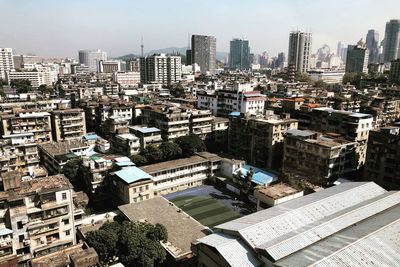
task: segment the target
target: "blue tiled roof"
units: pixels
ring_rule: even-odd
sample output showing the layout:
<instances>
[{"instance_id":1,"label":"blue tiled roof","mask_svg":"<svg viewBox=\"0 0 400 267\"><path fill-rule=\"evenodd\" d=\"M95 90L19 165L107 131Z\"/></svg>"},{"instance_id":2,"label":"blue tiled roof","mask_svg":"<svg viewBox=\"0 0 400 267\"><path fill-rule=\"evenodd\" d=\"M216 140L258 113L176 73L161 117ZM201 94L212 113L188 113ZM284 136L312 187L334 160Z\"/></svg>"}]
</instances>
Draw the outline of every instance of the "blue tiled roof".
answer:
<instances>
[{"instance_id":1,"label":"blue tiled roof","mask_svg":"<svg viewBox=\"0 0 400 267\"><path fill-rule=\"evenodd\" d=\"M231 116L240 116L240 112L232 112L228 115Z\"/></svg>"},{"instance_id":2,"label":"blue tiled roof","mask_svg":"<svg viewBox=\"0 0 400 267\"><path fill-rule=\"evenodd\" d=\"M259 185L266 185L272 182L277 180L277 175L272 173L265 170L260 169L250 165L245 165L236 171L236 173L240 170L242 174L242 177L245 178L247 173L250 169L251 168L253 169L253 173L252 182L253 182Z\"/></svg>"},{"instance_id":3,"label":"blue tiled roof","mask_svg":"<svg viewBox=\"0 0 400 267\"><path fill-rule=\"evenodd\" d=\"M83 138L87 140L96 140L100 137L96 134L86 134L88 135L84 135Z\"/></svg>"},{"instance_id":4,"label":"blue tiled roof","mask_svg":"<svg viewBox=\"0 0 400 267\"><path fill-rule=\"evenodd\" d=\"M160 129L153 127L144 127L142 128L137 128L136 130L142 133L149 133L156 132L160 132Z\"/></svg>"},{"instance_id":5,"label":"blue tiled roof","mask_svg":"<svg viewBox=\"0 0 400 267\"><path fill-rule=\"evenodd\" d=\"M133 166L136 164L130 161L125 161L123 162L115 162L116 165L120 167Z\"/></svg>"},{"instance_id":6,"label":"blue tiled roof","mask_svg":"<svg viewBox=\"0 0 400 267\"><path fill-rule=\"evenodd\" d=\"M13 231L7 228L2 228L4 229L0 229L0 236L8 235L13 233Z\"/></svg>"},{"instance_id":7,"label":"blue tiled roof","mask_svg":"<svg viewBox=\"0 0 400 267\"><path fill-rule=\"evenodd\" d=\"M114 174L116 175L124 181L129 184L136 182L140 180L147 179L151 179L152 177L147 173L137 167L133 166L134 167L128 167L121 170L115 172Z\"/></svg>"}]
</instances>

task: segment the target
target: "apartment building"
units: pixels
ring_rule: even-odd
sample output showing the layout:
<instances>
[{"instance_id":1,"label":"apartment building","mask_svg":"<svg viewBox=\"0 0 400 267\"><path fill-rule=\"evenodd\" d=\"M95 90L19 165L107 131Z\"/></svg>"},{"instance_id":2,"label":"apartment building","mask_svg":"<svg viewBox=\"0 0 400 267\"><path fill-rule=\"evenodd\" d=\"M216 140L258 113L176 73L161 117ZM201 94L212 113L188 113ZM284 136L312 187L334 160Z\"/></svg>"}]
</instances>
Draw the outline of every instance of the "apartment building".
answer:
<instances>
[{"instance_id":1,"label":"apartment building","mask_svg":"<svg viewBox=\"0 0 400 267\"><path fill-rule=\"evenodd\" d=\"M206 152L201 152L188 158L183 158L144 166L140 167L141 170L150 175L154 184L153 188L155 196L163 195L174 192L197 186L202 185L209 175L213 175L216 170L219 169L221 158L214 154Z\"/></svg>"},{"instance_id":2,"label":"apartment building","mask_svg":"<svg viewBox=\"0 0 400 267\"><path fill-rule=\"evenodd\" d=\"M73 204L73 191L72 186L68 180L64 175L57 175L23 181L21 175L16 172L10 172L2 176L4 187L4 191L0 192L1 212L1 221L4 222L3 227L3 239L6 241L0 245L7 246L6 253L10 253L12 247L12 255L16 255L19 266L28 266L29 262L32 258L45 255L65 248L76 244L75 226L73 213L74 209ZM0 256L0 263L3 257Z\"/></svg>"},{"instance_id":3,"label":"apartment building","mask_svg":"<svg viewBox=\"0 0 400 267\"><path fill-rule=\"evenodd\" d=\"M117 202L125 204L135 203L150 199L154 197L154 190L153 188L154 184L151 176L139 168L135 166L129 166L115 172L111 173L111 183L110 187L114 192Z\"/></svg>"},{"instance_id":4,"label":"apartment building","mask_svg":"<svg viewBox=\"0 0 400 267\"><path fill-rule=\"evenodd\" d=\"M113 75L114 82L118 83L122 88L131 87L136 87L139 85L140 81L140 72L135 72L131 71L133 72L115 72Z\"/></svg>"},{"instance_id":5,"label":"apartment building","mask_svg":"<svg viewBox=\"0 0 400 267\"><path fill-rule=\"evenodd\" d=\"M21 71L19 72L13 71L7 73L7 78L8 82L12 82L14 80L18 80L22 79L31 81L31 86L34 88L38 88L40 85L45 84L51 87L52 83L49 83L45 76L46 76L46 72L30 71Z\"/></svg>"},{"instance_id":6,"label":"apartment building","mask_svg":"<svg viewBox=\"0 0 400 267\"><path fill-rule=\"evenodd\" d=\"M114 151L128 157L135 155L139 153L141 147L139 138L134 135L134 134L129 133L125 133L123 134L119 134L115 136L111 139L111 145Z\"/></svg>"},{"instance_id":7,"label":"apartment building","mask_svg":"<svg viewBox=\"0 0 400 267\"><path fill-rule=\"evenodd\" d=\"M151 144L153 145L157 145L157 146L162 143L161 130L157 128L153 127L152 127L131 126L129 129L130 133L134 134L135 136L139 138L140 145L141 149L143 149L147 146Z\"/></svg>"},{"instance_id":8,"label":"apartment building","mask_svg":"<svg viewBox=\"0 0 400 267\"><path fill-rule=\"evenodd\" d=\"M11 72L14 68L14 66L13 53L12 48L0 48L0 79L6 80L7 76L7 73Z\"/></svg>"},{"instance_id":9,"label":"apartment building","mask_svg":"<svg viewBox=\"0 0 400 267\"><path fill-rule=\"evenodd\" d=\"M121 62L117 61L105 60L100 60L98 63L98 71L101 73L112 73L117 72L121 70Z\"/></svg>"},{"instance_id":10,"label":"apartment building","mask_svg":"<svg viewBox=\"0 0 400 267\"><path fill-rule=\"evenodd\" d=\"M253 114L263 114L265 105L266 97L259 91L252 91L244 90L240 89L236 84L233 88L229 88L221 89L216 91L212 91L202 90L197 92L197 107L200 109L209 109L214 116L226 116L232 112L239 112Z\"/></svg>"},{"instance_id":11,"label":"apartment building","mask_svg":"<svg viewBox=\"0 0 400 267\"><path fill-rule=\"evenodd\" d=\"M61 142L55 142L44 144L39 144L38 149L41 161L48 171L52 174L56 174L61 173L64 165L70 160L77 157L93 153L95 145L89 145L88 143L78 139L74 139Z\"/></svg>"},{"instance_id":12,"label":"apartment building","mask_svg":"<svg viewBox=\"0 0 400 267\"><path fill-rule=\"evenodd\" d=\"M369 131L373 128L373 116L369 114L349 112L350 111L343 111L335 110L331 108L322 107L320 108L314 108L311 112L311 120L310 129L313 130L325 133L335 133L340 135L350 141L356 141L358 144L356 148L360 167L364 164L366 152Z\"/></svg>"},{"instance_id":13,"label":"apartment building","mask_svg":"<svg viewBox=\"0 0 400 267\"><path fill-rule=\"evenodd\" d=\"M181 80L182 71L181 60L180 56L173 56L162 54L156 54L151 56L140 58L140 67L141 83L156 83L168 85L172 84L177 83Z\"/></svg>"},{"instance_id":14,"label":"apartment building","mask_svg":"<svg viewBox=\"0 0 400 267\"><path fill-rule=\"evenodd\" d=\"M165 105L154 105L145 107L141 110L142 114L142 122L147 125L153 127L160 129L162 138L167 141L173 140L181 136L188 135L190 131L189 128L189 121L190 115L189 111L185 108L173 106Z\"/></svg>"},{"instance_id":15,"label":"apartment building","mask_svg":"<svg viewBox=\"0 0 400 267\"><path fill-rule=\"evenodd\" d=\"M284 150L282 172L288 175L291 175L297 178L308 180L315 184L328 185L333 184L338 178L342 178L358 169L358 162L356 150L357 142L352 142L341 138L337 138L306 130L305 131L294 129L285 132L284 143Z\"/></svg>"},{"instance_id":16,"label":"apartment building","mask_svg":"<svg viewBox=\"0 0 400 267\"><path fill-rule=\"evenodd\" d=\"M12 114L15 111L21 109L29 110L48 111L54 110L60 108L71 108L71 101L68 99L59 99L37 100L28 100L18 99L18 102L6 102L0 103L0 111L6 113Z\"/></svg>"},{"instance_id":17,"label":"apartment building","mask_svg":"<svg viewBox=\"0 0 400 267\"><path fill-rule=\"evenodd\" d=\"M282 164L283 148L284 134L287 130L296 129L298 128L298 121L294 119L284 118L253 117L233 112L229 118L228 141L228 151L234 156L239 159L244 159L249 164L264 168L279 170Z\"/></svg>"},{"instance_id":18,"label":"apartment building","mask_svg":"<svg viewBox=\"0 0 400 267\"><path fill-rule=\"evenodd\" d=\"M189 123L189 130L191 134L194 134L198 136L203 140L212 133L212 127L213 117L210 110L192 110L188 112L190 113Z\"/></svg>"},{"instance_id":19,"label":"apartment building","mask_svg":"<svg viewBox=\"0 0 400 267\"><path fill-rule=\"evenodd\" d=\"M55 110L51 111L51 122L52 126L53 140L56 142L74 139L79 139L86 134L86 127L85 114L82 109L62 109L60 110Z\"/></svg>"},{"instance_id":20,"label":"apartment building","mask_svg":"<svg viewBox=\"0 0 400 267\"><path fill-rule=\"evenodd\" d=\"M364 179L373 181L386 188L393 190L398 190L400 187L399 179L400 181L400 129L397 127L385 127L378 130L371 131L368 141L368 145L364 171Z\"/></svg>"}]
</instances>

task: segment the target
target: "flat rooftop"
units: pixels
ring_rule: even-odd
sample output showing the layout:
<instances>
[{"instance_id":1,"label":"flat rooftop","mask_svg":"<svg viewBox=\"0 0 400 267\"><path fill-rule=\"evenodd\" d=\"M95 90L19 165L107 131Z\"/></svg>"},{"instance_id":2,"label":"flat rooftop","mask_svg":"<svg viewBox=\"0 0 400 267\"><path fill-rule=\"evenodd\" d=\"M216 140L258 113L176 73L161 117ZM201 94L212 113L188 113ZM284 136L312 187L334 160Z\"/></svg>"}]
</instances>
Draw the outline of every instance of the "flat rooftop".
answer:
<instances>
[{"instance_id":1,"label":"flat rooftop","mask_svg":"<svg viewBox=\"0 0 400 267\"><path fill-rule=\"evenodd\" d=\"M82 148L89 147L89 146L85 141L76 139L78 140L71 140L60 142L56 142L44 144L40 144L40 147L48 153L52 155L62 155L68 153L70 153L72 149Z\"/></svg>"},{"instance_id":2,"label":"flat rooftop","mask_svg":"<svg viewBox=\"0 0 400 267\"><path fill-rule=\"evenodd\" d=\"M160 172L160 171L173 169L181 167L195 164L208 162L209 160L198 155L195 155L188 158L185 158L179 159L163 162L153 164L140 167L140 169L147 173L151 174L153 173Z\"/></svg>"},{"instance_id":3,"label":"flat rooftop","mask_svg":"<svg viewBox=\"0 0 400 267\"><path fill-rule=\"evenodd\" d=\"M201 224L172 203L162 197L157 197L152 199L136 203L119 206L119 210L131 221L139 221L154 224L158 223L164 225L168 232L168 242L162 244L167 251L176 259L186 257L191 255L191 243L200 238L206 236L206 227Z\"/></svg>"},{"instance_id":4,"label":"flat rooftop","mask_svg":"<svg viewBox=\"0 0 400 267\"><path fill-rule=\"evenodd\" d=\"M288 185L283 183L278 183L280 184L276 184L264 187L261 187L257 189L258 192L266 196L276 200L296 193L301 192L300 191Z\"/></svg>"}]
</instances>

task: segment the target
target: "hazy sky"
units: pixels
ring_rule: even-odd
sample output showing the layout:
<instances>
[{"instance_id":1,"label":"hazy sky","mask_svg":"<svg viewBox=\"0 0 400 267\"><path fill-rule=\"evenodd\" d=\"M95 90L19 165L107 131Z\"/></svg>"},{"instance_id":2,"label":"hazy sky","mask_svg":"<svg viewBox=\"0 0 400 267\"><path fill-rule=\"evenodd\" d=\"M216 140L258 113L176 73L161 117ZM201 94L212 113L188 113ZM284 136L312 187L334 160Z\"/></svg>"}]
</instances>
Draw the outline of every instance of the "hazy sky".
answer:
<instances>
[{"instance_id":1,"label":"hazy sky","mask_svg":"<svg viewBox=\"0 0 400 267\"><path fill-rule=\"evenodd\" d=\"M217 51L228 52L230 40L234 37L244 37L249 39L252 52L259 53L267 50L272 56L282 51L287 53L289 32L294 29L313 31L313 51L327 43L335 53L338 40L348 43L356 43L361 37L365 39L368 28L378 30L382 40L386 21L395 18L400 19L400 0L338 0L334 1L316 0L159 0L107 0L0 0L1 13L0 20L0 47L11 47L18 53L32 53L43 56L66 56L77 57L77 49L98 48L105 50L112 57L140 51L140 37L143 33L145 51L173 46L180 47L187 47L188 33L197 34L214 35L217 39Z\"/></svg>"}]
</instances>

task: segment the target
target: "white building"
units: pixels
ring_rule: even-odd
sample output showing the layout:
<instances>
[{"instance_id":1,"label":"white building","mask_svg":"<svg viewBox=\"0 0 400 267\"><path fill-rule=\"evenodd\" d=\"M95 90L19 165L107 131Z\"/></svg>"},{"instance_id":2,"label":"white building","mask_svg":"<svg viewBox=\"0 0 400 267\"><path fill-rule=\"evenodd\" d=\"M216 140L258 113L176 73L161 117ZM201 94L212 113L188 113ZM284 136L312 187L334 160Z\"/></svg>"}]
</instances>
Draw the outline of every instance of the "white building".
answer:
<instances>
[{"instance_id":1,"label":"white building","mask_svg":"<svg viewBox=\"0 0 400 267\"><path fill-rule=\"evenodd\" d=\"M163 54L156 55L145 57L140 59L140 67L141 83L150 83L171 84L179 82L181 79L182 71L181 60L181 56L170 56Z\"/></svg>"},{"instance_id":2,"label":"white building","mask_svg":"<svg viewBox=\"0 0 400 267\"><path fill-rule=\"evenodd\" d=\"M23 79L28 80L31 82L31 86L34 88L38 88L40 85L45 84L50 81L49 80L47 76L47 80L45 76L46 76L45 72L29 71L15 72L17 71L12 71L7 74L7 80L10 82L14 80L18 80ZM48 85L52 85L51 82L50 84L46 84Z\"/></svg>"},{"instance_id":3,"label":"white building","mask_svg":"<svg viewBox=\"0 0 400 267\"><path fill-rule=\"evenodd\" d=\"M312 33L306 32L295 31L290 33L289 40L288 64L289 67L292 66L296 72L304 73L310 69L310 63L309 63L311 52L312 37Z\"/></svg>"},{"instance_id":4,"label":"white building","mask_svg":"<svg viewBox=\"0 0 400 267\"><path fill-rule=\"evenodd\" d=\"M12 48L0 48L0 79L6 80L6 73L7 73L14 69L13 55Z\"/></svg>"},{"instance_id":5,"label":"white building","mask_svg":"<svg viewBox=\"0 0 400 267\"><path fill-rule=\"evenodd\" d=\"M114 78L114 82L118 83L122 87L137 87L140 82L140 72L136 72L130 71L132 72L115 72L113 76Z\"/></svg>"},{"instance_id":6,"label":"white building","mask_svg":"<svg viewBox=\"0 0 400 267\"><path fill-rule=\"evenodd\" d=\"M343 71L335 71L317 70L309 70L308 73L313 81L322 81L328 84L338 84L342 83L345 72Z\"/></svg>"},{"instance_id":7,"label":"white building","mask_svg":"<svg viewBox=\"0 0 400 267\"><path fill-rule=\"evenodd\" d=\"M98 68L100 60L107 60L107 53L99 49L96 50L81 50L78 52L79 56L79 63L84 65L88 67L91 72L95 72L98 71Z\"/></svg>"}]
</instances>

